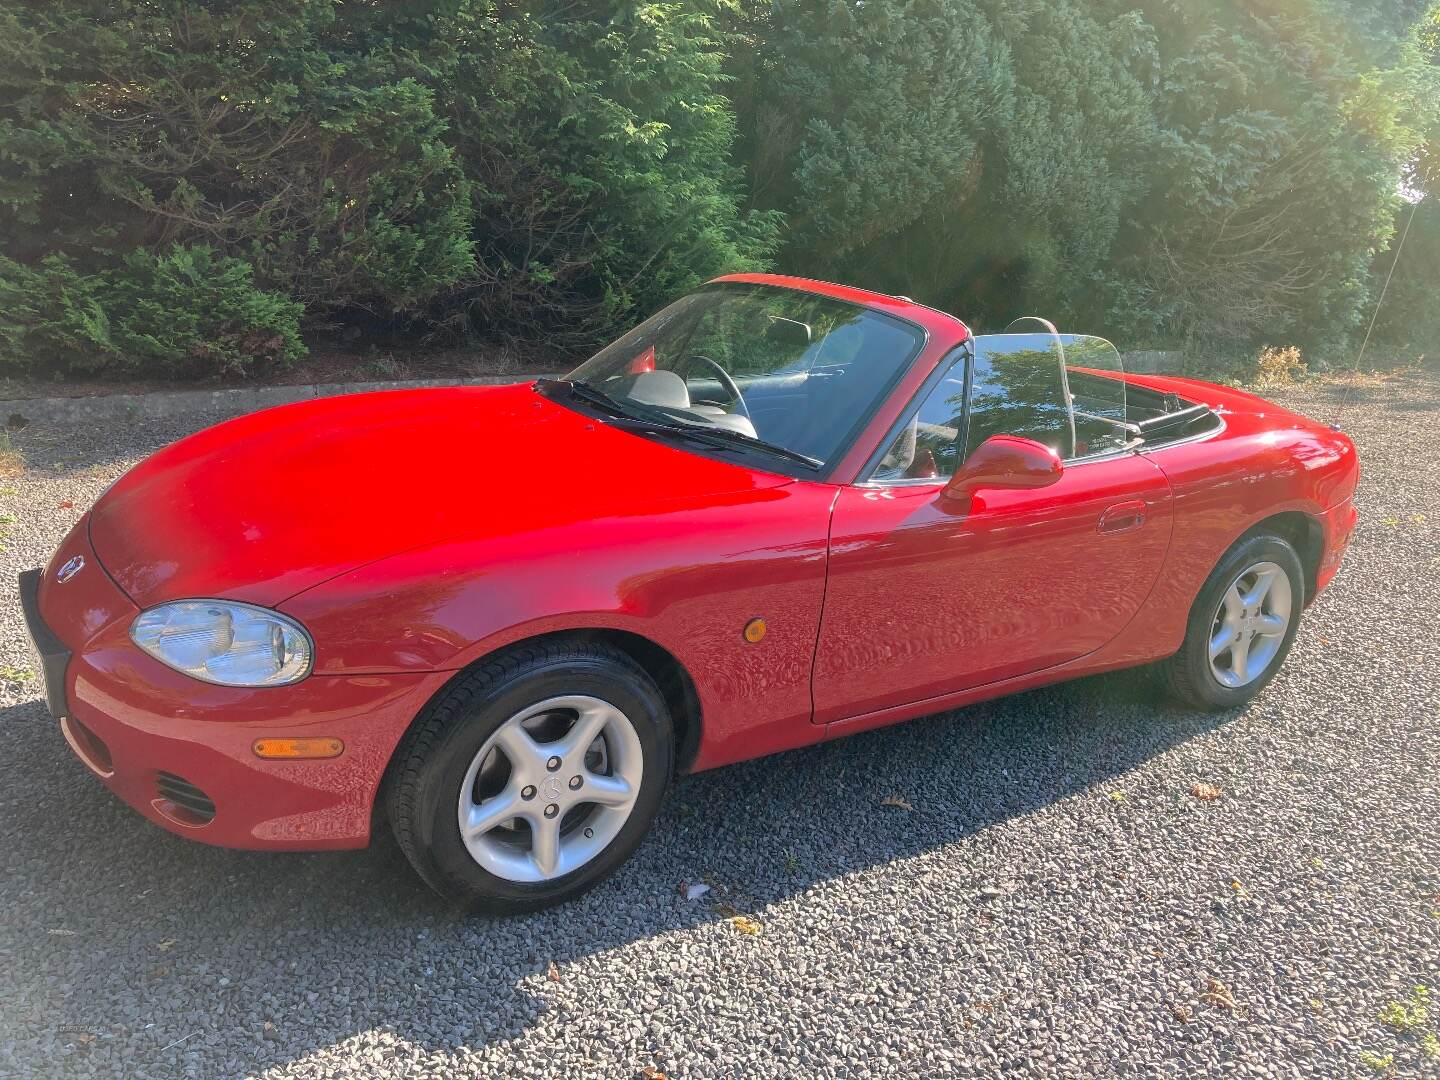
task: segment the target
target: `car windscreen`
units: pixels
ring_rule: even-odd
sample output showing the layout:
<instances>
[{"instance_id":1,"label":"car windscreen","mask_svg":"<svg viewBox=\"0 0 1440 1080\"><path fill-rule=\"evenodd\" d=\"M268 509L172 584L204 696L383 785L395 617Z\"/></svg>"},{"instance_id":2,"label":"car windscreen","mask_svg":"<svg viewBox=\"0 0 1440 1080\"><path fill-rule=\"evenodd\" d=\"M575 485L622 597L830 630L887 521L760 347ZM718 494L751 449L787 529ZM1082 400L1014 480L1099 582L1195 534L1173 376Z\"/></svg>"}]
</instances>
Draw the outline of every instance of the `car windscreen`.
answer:
<instances>
[{"instance_id":1,"label":"car windscreen","mask_svg":"<svg viewBox=\"0 0 1440 1080\"><path fill-rule=\"evenodd\" d=\"M754 284L718 283L682 298L604 349L567 376L567 380L606 395L620 407L646 417L728 432L809 459L826 468L834 463L922 348L925 334L918 326L862 306L796 289Z\"/></svg>"}]
</instances>

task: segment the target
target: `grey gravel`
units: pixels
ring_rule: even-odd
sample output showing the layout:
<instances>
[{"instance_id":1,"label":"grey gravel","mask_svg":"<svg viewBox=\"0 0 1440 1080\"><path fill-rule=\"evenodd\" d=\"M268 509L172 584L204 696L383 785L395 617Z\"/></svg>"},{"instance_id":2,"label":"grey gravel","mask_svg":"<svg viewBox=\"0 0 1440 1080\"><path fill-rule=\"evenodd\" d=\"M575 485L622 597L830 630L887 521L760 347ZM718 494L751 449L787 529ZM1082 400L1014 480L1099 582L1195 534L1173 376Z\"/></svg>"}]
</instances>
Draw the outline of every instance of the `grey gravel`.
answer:
<instances>
[{"instance_id":1,"label":"grey gravel","mask_svg":"<svg viewBox=\"0 0 1440 1080\"><path fill-rule=\"evenodd\" d=\"M1091 679L696 777L679 783L648 842L618 875L581 901L541 915L500 921L461 916L422 889L388 838L362 852L308 856L224 852L177 840L121 806L72 758L38 700L13 596L0 605L4 769L0 813L0 1076L182 1077L634 1077L651 1065L675 1077L1049 1076L1354 1076L1369 1073L1361 1052L1393 1056L1392 1075L1436 1075L1417 1037L1382 1026L1376 1013L1423 983L1440 998L1440 484L1440 378L1413 375L1359 387L1343 421L1362 448L1361 525L1342 577L1309 613L1287 669L1257 703L1242 712L1203 717L1172 709L1135 673ZM6 577L42 561L81 511L129 462L185 432L185 426L145 422L69 430L30 427L15 437L31 467L0 485ZM1341 389L1313 384L1274 395L1323 418L1333 415ZM1223 789L1214 802L1190 794L1197 781ZM739 913L760 924L752 936L730 921ZM713 888L690 901L683 886L704 881Z\"/></svg>"}]
</instances>

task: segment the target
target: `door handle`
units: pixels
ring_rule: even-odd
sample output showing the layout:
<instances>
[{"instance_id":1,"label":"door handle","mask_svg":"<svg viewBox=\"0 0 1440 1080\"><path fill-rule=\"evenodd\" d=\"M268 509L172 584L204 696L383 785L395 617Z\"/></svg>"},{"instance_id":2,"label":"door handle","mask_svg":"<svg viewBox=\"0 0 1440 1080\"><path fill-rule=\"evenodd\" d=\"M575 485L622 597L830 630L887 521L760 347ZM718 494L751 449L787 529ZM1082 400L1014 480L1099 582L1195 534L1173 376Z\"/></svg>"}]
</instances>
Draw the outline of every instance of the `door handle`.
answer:
<instances>
[{"instance_id":1,"label":"door handle","mask_svg":"<svg viewBox=\"0 0 1440 1080\"><path fill-rule=\"evenodd\" d=\"M1135 499L1115 504L1107 508L1101 515L1098 526L1098 531L1108 533L1121 532L1136 528L1144 523L1147 504L1143 499Z\"/></svg>"}]
</instances>

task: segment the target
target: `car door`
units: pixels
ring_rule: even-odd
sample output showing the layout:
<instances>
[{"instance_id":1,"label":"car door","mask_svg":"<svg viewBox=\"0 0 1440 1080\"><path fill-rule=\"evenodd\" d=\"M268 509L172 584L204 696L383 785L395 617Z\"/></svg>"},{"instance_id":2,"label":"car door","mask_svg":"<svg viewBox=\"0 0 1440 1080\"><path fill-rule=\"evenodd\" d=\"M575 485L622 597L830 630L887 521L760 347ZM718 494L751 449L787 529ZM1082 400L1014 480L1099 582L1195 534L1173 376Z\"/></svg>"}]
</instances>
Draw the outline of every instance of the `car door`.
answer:
<instances>
[{"instance_id":1,"label":"car door","mask_svg":"<svg viewBox=\"0 0 1440 1080\"><path fill-rule=\"evenodd\" d=\"M909 704L1055 667L1096 650L1117 635L1143 603L1157 577L1171 537L1171 492L1164 474L1145 457L1126 450L1123 425L1108 440L1094 437L1078 447L1060 340L1052 335L1018 334L982 337L927 383L870 474L840 492L833 510L828 578L813 678L816 723L826 723ZM947 480L976 446L994 434L1015 434L1045 442L1067 459L1061 478L1050 487L1032 490L982 490L959 515L938 499Z\"/></svg>"}]
</instances>

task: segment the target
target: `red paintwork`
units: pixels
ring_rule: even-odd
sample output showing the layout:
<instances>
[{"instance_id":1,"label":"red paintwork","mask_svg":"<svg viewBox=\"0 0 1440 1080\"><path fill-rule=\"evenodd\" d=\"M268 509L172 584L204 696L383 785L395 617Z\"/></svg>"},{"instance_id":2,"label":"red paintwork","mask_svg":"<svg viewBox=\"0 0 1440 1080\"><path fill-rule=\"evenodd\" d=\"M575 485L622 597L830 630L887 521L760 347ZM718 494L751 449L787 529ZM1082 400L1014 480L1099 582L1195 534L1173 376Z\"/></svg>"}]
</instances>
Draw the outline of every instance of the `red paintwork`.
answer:
<instances>
[{"instance_id":1,"label":"red paintwork","mask_svg":"<svg viewBox=\"0 0 1440 1080\"><path fill-rule=\"evenodd\" d=\"M1169 488L1160 469L1142 456L1066 468L1057 483L1037 490L981 490L972 494L968 513L956 517L940 499L942 482L889 489L887 499L857 487L841 492L832 523L830 572L814 674L816 723L830 723L1053 667L1100 649L1127 625L1147 598L1164 562L1172 526ZM1102 535L1098 519L1111 504L1143 497L1150 509L1139 527Z\"/></svg>"},{"instance_id":2,"label":"red paintwork","mask_svg":"<svg viewBox=\"0 0 1440 1080\"><path fill-rule=\"evenodd\" d=\"M73 717L106 743L113 765L104 781L150 819L185 836L230 846L320 848L366 844L375 794L394 747L423 704L459 670L508 643L555 630L600 629L638 635L667 650L692 678L701 708L702 732L692 769L704 769L1063 678L1157 659L1179 647L1190 602L1221 553L1251 525L1282 510L1307 514L1324 538L1315 589L1333 577L1354 522L1355 451L1347 438L1247 394L1189 380L1131 377L1222 410L1226 430L1205 440L1068 468L1032 491L973 485L960 505L942 498L943 479L884 489L855 485L856 477L932 368L969 335L955 318L896 298L796 279L742 274L732 279L811 290L885 310L925 328L926 346L825 483L792 480L674 447L591 420L523 386L405 391L324 399L253 414L184 439L134 468L75 526L46 569L39 599L43 618L74 653L66 679ZM305 623L317 643L315 673L294 686L245 690L200 684L139 652L127 636L137 611L166 600L210 595L274 606ZM171 771L204 789L218 805L213 823L190 827L153 800L156 771ZM339 736L346 752L330 761L260 761L249 748L256 737ZM1025 473L1048 464L1001 441L997 453ZM61 586L53 573L75 553L94 565ZM770 626L762 644L746 644L740 630L757 615Z\"/></svg>"}]
</instances>

